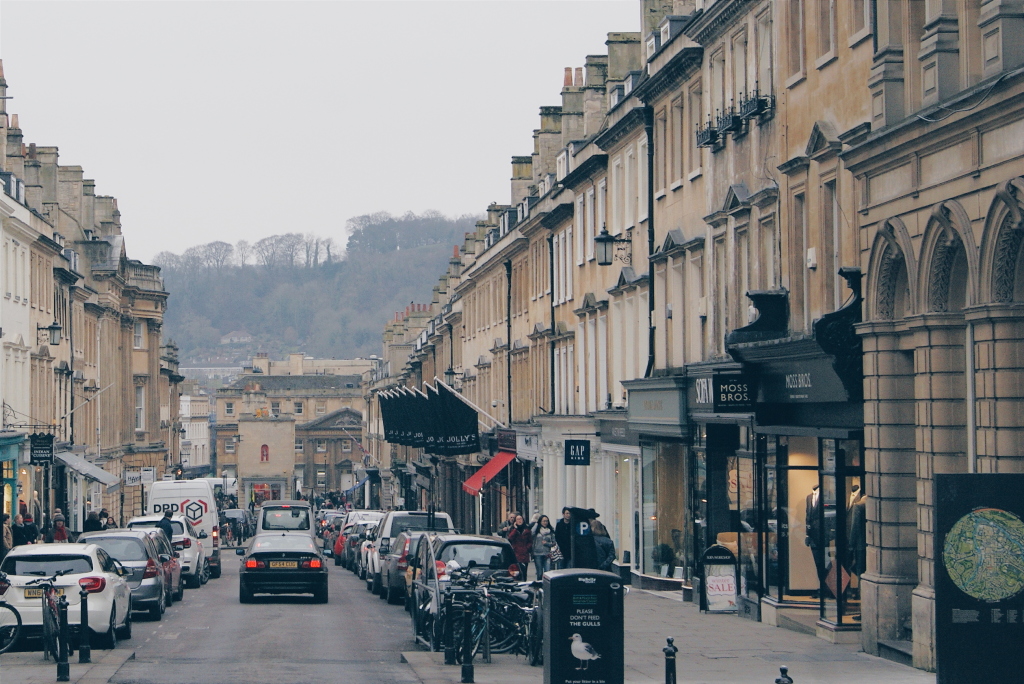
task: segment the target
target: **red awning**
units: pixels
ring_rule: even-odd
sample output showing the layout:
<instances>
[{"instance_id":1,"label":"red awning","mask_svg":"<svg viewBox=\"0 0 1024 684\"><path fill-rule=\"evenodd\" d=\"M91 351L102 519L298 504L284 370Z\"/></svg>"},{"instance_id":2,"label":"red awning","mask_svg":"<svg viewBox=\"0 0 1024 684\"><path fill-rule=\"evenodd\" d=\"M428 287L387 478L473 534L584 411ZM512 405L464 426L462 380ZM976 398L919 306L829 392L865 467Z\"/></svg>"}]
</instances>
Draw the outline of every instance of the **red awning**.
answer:
<instances>
[{"instance_id":1,"label":"red awning","mask_svg":"<svg viewBox=\"0 0 1024 684\"><path fill-rule=\"evenodd\" d=\"M477 496L486 483L490 481L516 457L515 452L503 451L499 451L494 457L464 482L462 486L464 491L472 496Z\"/></svg>"}]
</instances>

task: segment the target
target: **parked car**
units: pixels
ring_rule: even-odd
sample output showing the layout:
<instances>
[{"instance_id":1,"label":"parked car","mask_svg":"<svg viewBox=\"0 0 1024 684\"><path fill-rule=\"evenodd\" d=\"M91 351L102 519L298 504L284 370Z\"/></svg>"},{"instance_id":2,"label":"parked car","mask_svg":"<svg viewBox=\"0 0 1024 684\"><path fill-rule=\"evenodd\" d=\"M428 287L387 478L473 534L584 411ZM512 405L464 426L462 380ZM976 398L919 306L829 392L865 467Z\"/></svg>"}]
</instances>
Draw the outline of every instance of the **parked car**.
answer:
<instances>
[{"instance_id":1,"label":"parked car","mask_svg":"<svg viewBox=\"0 0 1024 684\"><path fill-rule=\"evenodd\" d=\"M407 530L396 537L390 551L385 558L384 567L383 587L379 596L390 604L398 604L405 603L407 586L406 581L406 575L409 565L409 559L415 552L420 538L430 533L423 531L418 531Z\"/></svg>"},{"instance_id":2,"label":"parked car","mask_svg":"<svg viewBox=\"0 0 1024 684\"><path fill-rule=\"evenodd\" d=\"M182 515L171 517L171 522L174 533L172 537L172 548L179 553L179 559L184 585L196 588L207 582L209 578L209 567L205 560L204 545L208 537L205 531L198 530ZM127 525L127 529L140 529L149 531L156 527L156 523L161 519L162 515L148 515L132 518Z\"/></svg>"},{"instance_id":3,"label":"parked car","mask_svg":"<svg viewBox=\"0 0 1024 684\"><path fill-rule=\"evenodd\" d=\"M450 516L444 512L410 511L389 511L375 529L367 561L367 578L370 583L368 587L376 595L382 590L382 567L381 556L389 553L392 540L401 532L414 529L451 532L455 532Z\"/></svg>"},{"instance_id":4,"label":"parked car","mask_svg":"<svg viewBox=\"0 0 1024 684\"><path fill-rule=\"evenodd\" d=\"M364 534L369 522L360 522L344 524L335 542L335 563L355 572L355 550L358 540L360 534Z\"/></svg>"},{"instance_id":5,"label":"parked car","mask_svg":"<svg viewBox=\"0 0 1024 684\"><path fill-rule=\"evenodd\" d=\"M364 509L354 509L347 512L344 518L344 523L347 524L368 521L378 521L386 515L384 511Z\"/></svg>"},{"instance_id":6,"label":"parked car","mask_svg":"<svg viewBox=\"0 0 1024 684\"><path fill-rule=\"evenodd\" d=\"M298 532L268 533L254 536L247 549L239 548L235 552L242 557L239 578L239 603L250 603L256 593L290 594L313 593L316 602L328 603L328 573L326 561L313 540L303 531Z\"/></svg>"},{"instance_id":7,"label":"parked car","mask_svg":"<svg viewBox=\"0 0 1024 684\"><path fill-rule=\"evenodd\" d=\"M422 637L432 645L432 651L440 641L436 628L435 618L439 611L442 595L448 579L448 562L455 561L461 568L469 568L472 573L485 578L497 573L508 573L510 567L516 565L516 558L510 543L506 539L480 535L438 534L432 538L424 537L419 544L417 554L410 562L413 568L413 578L410 588L410 609L415 636Z\"/></svg>"},{"instance_id":8,"label":"parked car","mask_svg":"<svg viewBox=\"0 0 1024 684\"><path fill-rule=\"evenodd\" d=\"M88 604L89 626L94 635L89 640L101 648L115 648L118 638L129 639L132 633L131 610L131 591L127 578L130 571L122 564L114 559L99 545L90 543L82 544L53 543L18 546L11 550L0 565L0 572L7 574L7 581L0 585L0 598L17 609L21 615L24 635L39 635L42 631L41 587L29 585L32 580L51 577L58 572L65 573L54 582L57 591L68 600L68 621L72 634L71 642L76 644L81 624L80 590L84 589L89 595Z\"/></svg>"},{"instance_id":9,"label":"parked car","mask_svg":"<svg viewBox=\"0 0 1024 684\"><path fill-rule=\"evenodd\" d=\"M367 581L367 589L370 589L371 576L368 573L369 553L374 541L374 531L379 523L378 522L367 523L366 528L359 538L355 549L355 553L357 572L359 578Z\"/></svg>"},{"instance_id":10,"label":"parked car","mask_svg":"<svg viewBox=\"0 0 1024 684\"><path fill-rule=\"evenodd\" d=\"M147 610L153 620L161 620L166 607L173 601L175 594L170 585L171 580L165 566L171 561L175 561L165 540L161 540L151 533L141 530L115 530L82 533L77 542L82 544L89 543L98 545L131 572L125 577L131 590L132 610ZM177 582L180 587L180 567L178 565Z\"/></svg>"},{"instance_id":11,"label":"parked car","mask_svg":"<svg viewBox=\"0 0 1024 684\"><path fill-rule=\"evenodd\" d=\"M267 532L304 532L312 539L316 539L316 533L312 508L308 501L298 500L265 501L258 515L256 533L257 535Z\"/></svg>"},{"instance_id":12,"label":"parked car","mask_svg":"<svg viewBox=\"0 0 1024 684\"><path fill-rule=\"evenodd\" d=\"M162 568L166 581L168 596L167 606L172 604L176 600L182 600L184 593L184 581L180 559L180 552L174 550L172 541L167 539L161 530L151 530L149 535L157 546L162 564Z\"/></svg>"}]
</instances>

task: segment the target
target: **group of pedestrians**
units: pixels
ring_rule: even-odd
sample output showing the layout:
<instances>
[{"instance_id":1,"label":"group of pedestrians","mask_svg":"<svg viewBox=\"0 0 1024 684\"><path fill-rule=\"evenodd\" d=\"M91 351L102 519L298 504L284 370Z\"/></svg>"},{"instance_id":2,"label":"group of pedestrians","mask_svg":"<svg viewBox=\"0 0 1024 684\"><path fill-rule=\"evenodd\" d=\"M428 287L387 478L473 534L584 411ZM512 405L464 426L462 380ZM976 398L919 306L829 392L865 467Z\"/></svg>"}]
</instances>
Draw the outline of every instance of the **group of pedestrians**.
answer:
<instances>
[{"instance_id":1,"label":"group of pedestrians","mask_svg":"<svg viewBox=\"0 0 1024 684\"><path fill-rule=\"evenodd\" d=\"M532 524L527 524L524 516L514 511L500 528L498 535L507 539L511 544L521 576L525 579L532 558L537 580L548 570L579 567L611 571L616 557L615 546L605 526L594 517L589 519L590 534L578 541L586 551L573 563L572 527L572 510L566 506L562 512L562 517L553 528L548 515L536 515Z\"/></svg>"},{"instance_id":2,"label":"group of pedestrians","mask_svg":"<svg viewBox=\"0 0 1024 684\"><path fill-rule=\"evenodd\" d=\"M58 507L52 517L52 524L41 529L30 515L18 514L12 519L10 515L5 513L0 516L0 527L3 531L0 535L0 561L4 558L10 550L18 546L40 543L69 543L75 541L77 535L66 527L66 518ZM83 532L100 531L118 527L116 521L104 510L89 513L83 525Z\"/></svg>"}]
</instances>

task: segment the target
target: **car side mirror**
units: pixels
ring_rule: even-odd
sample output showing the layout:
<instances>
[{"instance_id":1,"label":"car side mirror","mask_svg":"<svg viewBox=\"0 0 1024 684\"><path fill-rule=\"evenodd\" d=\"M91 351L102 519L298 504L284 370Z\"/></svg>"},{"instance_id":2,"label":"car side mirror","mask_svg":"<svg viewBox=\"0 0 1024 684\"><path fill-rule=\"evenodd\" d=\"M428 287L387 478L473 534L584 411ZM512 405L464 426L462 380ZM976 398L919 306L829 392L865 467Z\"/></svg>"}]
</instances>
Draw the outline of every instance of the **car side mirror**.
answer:
<instances>
[{"instance_id":1,"label":"car side mirror","mask_svg":"<svg viewBox=\"0 0 1024 684\"><path fill-rule=\"evenodd\" d=\"M236 555L243 556L245 553L245 549L241 547L237 547L235 550Z\"/></svg>"},{"instance_id":2,"label":"car side mirror","mask_svg":"<svg viewBox=\"0 0 1024 684\"><path fill-rule=\"evenodd\" d=\"M169 563L172 557L170 555L166 554L159 554L159 559L161 563Z\"/></svg>"},{"instance_id":3,"label":"car side mirror","mask_svg":"<svg viewBox=\"0 0 1024 684\"><path fill-rule=\"evenodd\" d=\"M128 576L130 573L125 567L121 565L116 565L116 571L119 576L122 577Z\"/></svg>"},{"instance_id":4,"label":"car side mirror","mask_svg":"<svg viewBox=\"0 0 1024 684\"><path fill-rule=\"evenodd\" d=\"M200 539L204 539L208 538L208 534L204 531L200 531L198 537Z\"/></svg>"}]
</instances>

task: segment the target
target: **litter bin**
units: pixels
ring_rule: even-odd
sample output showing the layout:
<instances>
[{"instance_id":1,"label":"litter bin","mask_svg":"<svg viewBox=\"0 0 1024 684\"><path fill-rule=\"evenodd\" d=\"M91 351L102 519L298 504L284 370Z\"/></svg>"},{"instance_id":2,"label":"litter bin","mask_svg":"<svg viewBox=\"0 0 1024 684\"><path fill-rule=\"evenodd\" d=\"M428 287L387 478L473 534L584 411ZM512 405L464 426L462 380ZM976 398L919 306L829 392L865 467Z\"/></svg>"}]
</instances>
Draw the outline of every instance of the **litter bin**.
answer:
<instances>
[{"instance_id":1,"label":"litter bin","mask_svg":"<svg viewBox=\"0 0 1024 684\"><path fill-rule=\"evenodd\" d=\"M543 577L544 593L544 684L622 684L624 677L624 638L623 599L625 591L620 576L610 572L584 569L568 569L546 572Z\"/></svg>"}]
</instances>

